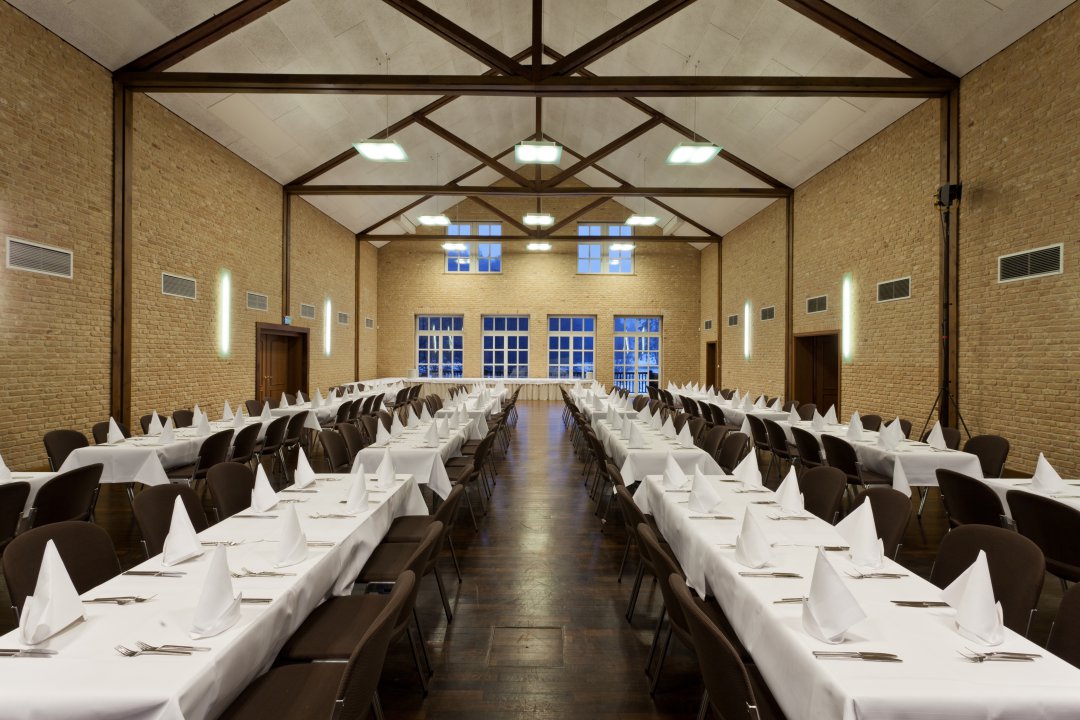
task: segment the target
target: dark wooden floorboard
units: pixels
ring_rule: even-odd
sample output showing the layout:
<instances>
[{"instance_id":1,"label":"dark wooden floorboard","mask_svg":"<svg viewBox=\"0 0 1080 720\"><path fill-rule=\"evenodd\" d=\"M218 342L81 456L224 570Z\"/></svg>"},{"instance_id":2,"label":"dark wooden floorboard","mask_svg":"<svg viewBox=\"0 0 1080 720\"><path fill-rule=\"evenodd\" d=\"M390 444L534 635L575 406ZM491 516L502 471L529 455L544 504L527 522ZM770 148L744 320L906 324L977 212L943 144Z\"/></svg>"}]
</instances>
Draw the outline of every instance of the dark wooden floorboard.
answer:
<instances>
[{"instance_id":1,"label":"dark wooden floorboard","mask_svg":"<svg viewBox=\"0 0 1080 720\"><path fill-rule=\"evenodd\" d=\"M433 577L424 578L419 607L434 671L430 695L423 699L406 641L391 648L379 689L387 718L466 720L539 719L624 720L695 717L702 689L694 657L675 640L655 698L649 696L643 667L662 599L653 584L645 583L633 626L623 618L637 558L632 557L622 584L615 582L625 539L616 511L611 526L603 534L581 480L582 463L573 452L561 422L561 404L536 401L519 403L520 418L506 456L498 461L499 475L489 514L480 519L480 532L474 532L465 510L453 534L465 581L459 584L448 559L441 566L455 618L447 624ZM927 577L946 525L937 493L931 496L921 523L911 521L901 554L900 563ZM125 568L142 560L121 488L105 486L97 519L112 534ZM1048 576L1032 638L1044 643L1061 594L1056 580ZM0 613L0 631L12 628L10 613ZM7 605L6 590L0 600Z\"/></svg>"}]
</instances>

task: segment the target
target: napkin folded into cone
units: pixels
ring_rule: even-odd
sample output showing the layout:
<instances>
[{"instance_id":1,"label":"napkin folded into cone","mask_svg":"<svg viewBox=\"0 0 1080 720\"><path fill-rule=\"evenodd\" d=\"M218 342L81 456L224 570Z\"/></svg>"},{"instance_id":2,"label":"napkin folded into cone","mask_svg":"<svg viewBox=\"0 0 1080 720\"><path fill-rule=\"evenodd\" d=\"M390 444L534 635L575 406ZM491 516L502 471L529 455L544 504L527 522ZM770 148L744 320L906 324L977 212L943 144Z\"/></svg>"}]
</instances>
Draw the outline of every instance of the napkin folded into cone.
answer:
<instances>
[{"instance_id":1,"label":"napkin folded into cone","mask_svg":"<svg viewBox=\"0 0 1080 720\"><path fill-rule=\"evenodd\" d=\"M743 522L739 534L736 539L735 558L738 563L750 568L761 568L769 564L772 559L772 547L753 512L748 509L744 512Z\"/></svg>"},{"instance_id":2,"label":"napkin folded into cone","mask_svg":"<svg viewBox=\"0 0 1080 720\"><path fill-rule=\"evenodd\" d=\"M258 465L255 482L252 492L251 509L257 513L263 513L272 509L278 503L278 498L270 483L262 465Z\"/></svg>"},{"instance_id":3,"label":"napkin folded into cone","mask_svg":"<svg viewBox=\"0 0 1080 720\"><path fill-rule=\"evenodd\" d=\"M956 610L956 621L959 634L968 639L983 645L994 646L1003 642L1005 636L1001 603L995 601L989 568L985 551L981 550L973 564L942 591L942 599Z\"/></svg>"},{"instance_id":4,"label":"napkin folded into cone","mask_svg":"<svg viewBox=\"0 0 1080 720\"><path fill-rule=\"evenodd\" d=\"M384 453L383 457L376 471L377 487L384 490L392 487L395 480L395 469L394 464L388 449Z\"/></svg>"},{"instance_id":5,"label":"napkin folded into cone","mask_svg":"<svg viewBox=\"0 0 1080 720\"><path fill-rule=\"evenodd\" d=\"M54 542L51 538L46 544L33 595L26 597L19 620L19 638L24 644L35 645L57 634L85 616L82 603Z\"/></svg>"},{"instance_id":6,"label":"napkin folded into cone","mask_svg":"<svg viewBox=\"0 0 1080 720\"><path fill-rule=\"evenodd\" d=\"M669 452L665 462L665 466L663 474L665 486L671 489L683 489L689 481L685 473L672 454Z\"/></svg>"},{"instance_id":7,"label":"napkin folded into cone","mask_svg":"<svg viewBox=\"0 0 1080 720\"><path fill-rule=\"evenodd\" d=\"M314 484L315 480L315 474L305 453L302 447L298 449L297 466L293 476L294 482L294 487L298 489L306 488Z\"/></svg>"},{"instance_id":8,"label":"napkin folded into cone","mask_svg":"<svg viewBox=\"0 0 1080 720\"><path fill-rule=\"evenodd\" d=\"M192 640L215 636L229 629L240 619L241 594L234 595L225 545L218 545L211 556L209 567L205 577L204 584L195 608L190 633Z\"/></svg>"},{"instance_id":9,"label":"napkin folded into cone","mask_svg":"<svg viewBox=\"0 0 1080 720\"><path fill-rule=\"evenodd\" d=\"M865 613L843 580L827 559L823 551L819 549L816 560L809 593L803 605L802 623L804 628L809 635L828 644L842 643L847 630L867 617Z\"/></svg>"},{"instance_id":10,"label":"napkin folded into cone","mask_svg":"<svg viewBox=\"0 0 1080 720\"><path fill-rule=\"evenodd\" d=\"M758 488L762 486L762 477L757 462L755 453L751 452L734 468L733 476L742 483L743 486L749 488Z\"/></svg>"},{"instance_id":11,"label":"napkin folded into cone","mask_svg":"<svg viewBox=\"0 0 1080 720\"><path fill-rule=\"evenodd\" d=\"M799 487L797 475L793 466L776 491L776 498L783 512L790 515L798 515L804 513L804 499Z\"/></svg>"},{"instance_id":12,"label":"napkin folded into cone","mask_svg":"<svg viewBox=\"0 0 1080 720\"><path fill-rule=\"evenodd\" d=\"M305 560L308 555L307 539L300 526L295 506L290 505L283 510L278 526L278 543L274 567L285 567L297 564Z\"/></svg>"},{"instance_id":13,"label":"napkin folded into cone","mask_svg":"<svg viewBox=\"0 0 1080 720\"><path fill-rule=\"evenodd\" d=\"M175 500L171 519L170 528L163 545L162 558L162 564L168 568L190 559L201 556L204 552L182 498L177 496Z\"/></svg>"},{"instance_id":14,"label":"napkin folded into cone","mask_svg":"<svg viewBox=\"0 0 1080 720\"><path fill-rule=\"evenodd\" d=\"M712 482L702 473L700 468L695 465L693 484L689 498L689 511L706 514L712 513L721 501L720 493Z\"/></svg>"},{"instance_id":15,"label":"napkin folded into cone","mask_svg":"<svg viewBox=\"0 0 1080 720\"><path fill-rule=\"evenodd\" d=\"M884 565L885 557L883 543L878 534L870 502L866 500L836 525L836 529L849 545L849 555L852 563L861 569L878 570Z\"/></svg>"},{"instance_id":16,"label":"napkin folded into cone","mask_svg":"<svg viewBox=\"0 0 1080 720\"><path fill-rule=\"evenodd\" d=\"M1067 489L1067 485L1056 471L1050 464L1042 453L1040 453L1032 481L1032 488L1038 492L1053 493Z\"/></svg>"}]
</instances>

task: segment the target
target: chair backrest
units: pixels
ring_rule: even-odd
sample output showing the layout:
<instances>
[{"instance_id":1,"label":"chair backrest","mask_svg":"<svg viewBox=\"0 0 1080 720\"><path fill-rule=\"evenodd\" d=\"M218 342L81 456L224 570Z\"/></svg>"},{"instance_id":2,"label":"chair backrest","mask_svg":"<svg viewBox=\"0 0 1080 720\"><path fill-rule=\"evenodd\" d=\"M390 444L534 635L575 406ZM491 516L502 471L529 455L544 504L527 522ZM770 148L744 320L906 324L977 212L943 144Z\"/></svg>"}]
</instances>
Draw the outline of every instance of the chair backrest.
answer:
<instances>
[{"instance_id":1,"label":"chair backrest","mask_svg":"<svg viewBox=\"0 0 1080 720\"><path fill-rule=\"evenodd\" d=\"M192 426L194 419L194 414L193 410L183 409L178 409L173 411L173 417L174 427L179 428Z\"/></svg>"},{"instance_id":2,"label":"chair backrest","mask_svg":"<svg viewBox=\"0 0 1080 720\"><path fill-rule=\"evenodd\" d=\"M639 395L633 399L631 406L635 411L639 411L647 405L648 405L649 401L648 397Z\"/></svg>"},{"instance_id":3,"label":"chair backrest","mask_svg":"<svg viewBox=\"0 0 1080 720\"><path fill-rule=\"evenodd\" d=\"M634 501L632 496L624 485L616 485L615 489L617 501L623 513L626 530L631 539L636 543L638 542L637 527L641 524L647 522L644 514Z\"/></svg>"},{"instance_id":4,"label":"chair backrest","mask_svg":"<svg viewBox=\"0 0 1080 720\"><path fill-rule=\"evenodd\" d=\"M882 539L886 556L895 559L908 525L912 511L911 500L907 495L890 487L877 486L867 488L858 494L852 504L853 509L865 502L870 502L878 536Z\"/></svg>"},{"instance_id":5,"label":"chair backrest","mask_svg":"<svg viewBox=\"0 0 1080 720\"><path fill-rule=\"evenodd\" d=\"M96 445L106 444L108 441L109 421L103 421L94 424L92 427L92 435ZM131 437L130 431L124 423L117 422L117 425L125 438Z\"/></svg>"},{"instance_id":6,"label":"chair backrest","mask_svg":"<svg viewBox=\"0 0 1080 720\"><path fill-rule=\"evenodd\" d=\"M691 435L695 442L695 443L699 441L703 434L706 422L702 417L693 417L688 420Z\"/></svg>"},{"instance_id":7,"label":"chair backrest","mask_svg":"<svg viewBox=\"0 0 1080 720\"><path fill-rule=\"evenodd\" d=\"M348 422L352 407L352 402L344 402L338 407L335 418L335 425L338 424Z\"/></svg>"},{"instance_id":8,"label":"chair backrest","mask_svg":"<svg viewBox=\"0 0 1080 720\"><path fill-rule=\"evenodd\" d=\"M769 449L773 454L783 457L789 456L788 443L786 435L782 427L776 421L765 418L762 421L767 433Z\"/></svg>"},{"instance_id":9,"label":"chair backrest","mask_svg":"<svg viewBox=\"0 0 1080 720\"><path fill-rule=\"evenodd\" d=\"M704 432L701 444L701 449L714 458L719 450L721 443L728 431L728 429L722 425L717 425Z\"/></svg>"},{"instance_id":10,"label":"chair backrest","mask_svg":"<svg viewBox=\"0 0 1080 720\"><path fill-rule=\"evenodd\" d=\"M799 401L795 400L789 400L782 405L782 410L785 412L790 412L793 408L797 409L799 405Z\"/></svg>"},{"instance_id":11,"label":"chair backrest","mask_svg":"<svg viewBox=\"0 0 1080 720\"><path fill-rule=\"evenodd\" d=\"M234 434L231 429L212 434L205 439L199 450L196 471L196 477L205 477L206 473L210 467L226 461Z\"/></svg>"},{"instance_id":12,"label":"chair backrest","mask_svg":"<svg viewBox=\"0 0 1080 720\"><path fill-rule=\"evenodd\" d=\"M133 512L145 543L148 556L152 557L162 552L165 539L169 532L176 498L181 498L195 531L199 532L206 529L209 525L198 494L188 485L181 483L168 484L148 487L136 495L133 504Z\"/></svg>"},{"instance_id":13,"label":"chair backrest","mask_svg":"<svg viewBox=\"0 0 1080 720\"><path fill-rule=\"evenodd\" d=\"M812 403L803 403L805 404L800 404L796 407L796 411L801 420L808 421L813 419L813 415L817 408L816 404Z\"/></svg>"},{"instance_id":14,"label":"chair backrest","mask_svg":"<svg viewBox=\"0 0 1080 720\"><path fill-rule=\"evenodd\" d=\"M223 463L209 468L207 475L207 483L216 510L220 521L250 507L252 493L255 483L255 474L247 465L239 463Z\"/></svg>"},{"instance_id":15,"label":"chair backrest","mask_svg":"<svg viewBox=\"0 0 1080 720\"><path fill-rule=\"evenodd\" d=\"M363 399L357 399L349 404L349 409L347 418L348 422L355 422L361 414L365 400Z\"/></svg>"},{"instance_id":16,"label":"chair backrest","mask_svg":"<svg viewBox=\"0 0 1080 720\"><path fill-rule=\"evenodd\" d=\"M91 523L67 521L29 530L19 535L8 544L2 557L3 572L13 606L21 610L26 598L34 592L45 547L50 539L54 542L76 590L81 594L120 574L120 566L112 541L104 529Z\"/></svg>"},{"instance_id":17,"label":"chair backrest","mask_svg":"<svg viewBox=\"0 0 1080 720\"><path fill-rule=\"evenodd\" d=\"M861 423L864 430L876 432L880 430L882 419L881 415L870 414L869 415L861 416Z\"/></svg>"},{"instance_id":18,"label":"chair backrest","mask_svg":"<svg viewBox=\"0 0 1080 720\"><path fill-rule=\"evenodd\" d=\"M352 459L349 454L345 441L341 435L332 430L322 430L319 434L320 444L322 445L328 466L328 473L344 473L349 471Z\"/></svg>"},{"instance_id":19,"label":"chair backrest","mask_svg":"<svg viewBox=\"0 0 1080 720\"><path fill-rule=\"evenodd\" d=\"M660 587L669 619L672 625L678 628L685 635L689 635L689 629L681 605L675 598L672 592L672 577L678 578L678 585L685 585L685 579L674 560L661 546L656 534L647 523L642 523L637 526L637 533L641 552L650 560L655 571L655 576Z\"/></svg>"},{"instance_id":20,"label":"chair backrest","mask_svg":"<svg viewBox=\"0 0 1080 720\"><path fill-rule=\"evenodd\" d=\"M46 432L43 439L44 444L52 471L58 471L72 451L89 445L87 438L79 431L67 429L58 429Z\"/></svg>"},{"instance_id":21,"label":"chair backrest","mask_svg":"<svg viewBox=\"0 0 1080 720\"><path fill-rule=\"evenodd\" d=\"M288 428L289 416L282 416L273 420L266 426L266 430L263 439L263 444L262 453L267 454L277 451L284 439Z\"/></svg>"},{"instance_id":22,"label":"chair backrest","mask_svg":"<svg viewBox=\"0 0 1080 720\"><path fill-rule=\"evenodd\" d=\"M938 555L930 574L930 582L943 589L975 561L980 550L986 552L995 597L1002 605L1005 626L1022 635L1026 635L1031 612L1036 606L1042 588L1046 568L1043 553L1032 541L1015 532L1003 528L980 525L965 525L952 530L945 535L940 545Z\"/></svg>"},{"instance_id":23,"label":"chair backrest","mask_svg":"<svg viewBox=\"0 0 1080 720\"><path fill-rule=\"evenodd\" d=\"M718 454L715 458L718 464L726 473L730 474L746 454L748 437L742 432L733 431L728 433L722 440Z\"/></svg>"},{"instance_id":24,"label":"chair backrest","mask_svg":"<svg viewBox=\"0 0 1080 720\"><path fill-rule=\"evenodd\" d=\"M912 423L908 420L901 418L897 418L902 432L905 438L910 438L910 435L912 427Z\"/></svg>"},{"instance_id":25,"label":"chair backrest","mask_svg":"<svg viewBox=\"0 0 1080 720\"><path fill-rule=\"evenodd\" d=\"M732 643L702 609L695 603L685 582L679 582L679 575L673 575L669 580L672 596L682 611L693 640L700 670L709 700L718 715L726 720L756 719L765 716L757 711L764 701L757 698L747 670Z\"/></svg>"},{"instance_id":26,"label":"chair backrest","mask_svg":"<svg viewBox=\"0 0 1080 720\"><path fill-rule=\"evenodd\" d=\"M391 429L393 421L393 415L388 411L380 409L377 414L378 419L388 431Z\"/></svg>"},{"instance_id":27,"label":"chair backrest","mask_svg":"<svg viewBox=\"0 0 1080 720\"><path fill-rule=\"evenodd\" d=\"M253 399L245 400L245 406L248 417L259 417L262 411L263 404Z\"/></svg>"},{"instance_id":28,"label":"chair backrest","mask_svg":"<svg viewBox=\"0 0 1080 720\"><path fill-rule=\"evenodd\" d=\"M103 471L103 465L98 463L77 468L54 476L41 487L35 497L34 503L33 526L37 527L48 524L66 521L84 521L89 519L99 490L99 481Z\"/></svg>"},{"instance_id":29,"label":"chair backrest","mask_svg":"<svg viewBox=\"0 0 1080 720\"><path fill-rule=\"evenodd\" d=\"M958 451L962 438L961 432L955 428L942 426L941 430L947 448ZM925 431L921 438L921 442L926 442L932 431L932 428Z\"/></svg>"},{"instance_id":30,"label":"chair backrest","mask_svg":"<svg viewBox=\"0 0 1080 720\"><path fill-rule=\"evenodd\" d=\"M295 445L300 442L305 423L307 419L309 411L303 411L297 413L290 418L287 424L285 436L282 441L288 445Z\"/></svg>"},{"instance_id":31,"label":"chair backrest","mask_svg":"<svg viewBox=\"0 0 1080 720\"><path fill-rule=\"evenodd\" d=\"M1063 595L1047 644L1047 650L1070 663L1076 667L1080 668L1080 584L1074 584Z\"/></svg>"},{"instance_id":32,"label":"chair backrest","mask_svg":"<svg viewBox=\"0 0 1080 720\"><path fill-rule=\"evenodd\" d=\"M445 532L450 532L453 528L457 513L457 509L465 492L465 487L462 483L453 486L450 492L439 506L434 515L434 520L441 522L445 527Z\"/></svg>"},{"instance_id":33,"label":"chair backrest","mask_svg":"<svg viewBox=\"0 0 1080 720\"><path fill-rule=\"evenodd\" d=\"M969 439L965 444L963 450L976 455L979 459L983 474L988 478L997 478L1001 477L1010 447L1008 440L1003 437L995 435L977 435Z\"/></svg>"},{"instance_id":34,"label":"chair backrest","mask_svg":"<svg viewBox=\"0 0 1080 720\"><path fill-rule=\"evenodd\" d=\"M1020 490L1009 490L1005 496L1018 532L1033 541L1043 552L1050 572L1066 580L1074 582L1080 581L1080 544L1076 541L1080 533L1080 511L1055 499Z\"/></svg>"},{"instance_id":35,"label":"chair backrest","mask_svg":"<svg viewBox=\"0 0 1080 720\"><path fill-rule=\"evenodd\" d=\"M261 430L261 424L255 423L246 426L238 432L237 432L233 441L233 450L232 461L244 463L250 461L254 453L255 448L258 443L258 437Z\"/></svg>"},{"instance_id":36,"label":"chair backrest","mask_svg":"<svg viewBox=\"0 0 1080 720\"><path fill-rule=\"evenodd\" d=\"M625 483L618 466L608 458L606 465L607 474L614 486L625 486Z\"/></svg>"},{"instance_id":37,"label":"chair backrest","mask_svg":"<svg viewBox=\"0 0 1080 720\"><path fill-rule=\"evenodd\" d=\"M29 483L22 481L17 481L8 483L0 484L0 552L15 535L29 495L30 489Z\"/></svg>"},{"instance_id":38,"label":"chair backrest","mask_svg":"<svg viewBox=\"0 0 1080 720\"><path fill-rule=\"evenodd\" d=\"M350 422L335 424L335 428L342 437L345 442L347 453L351 461L355 457L358 452L369 444L364 442L363 436L358 427Z\"/></svg>"},{"instance_id":39,"label":"chair backrest","mask_svg":"<svg viewBox=\"0 0 1080 720\"><path fill-rule=\"evenodd\" d=\"M373 415L363 415L360 419L361 427L367 443L373 443L377 436L377 426L379 419Z\"/></svg>"},{"instance_id":40,"label":"chair backrest","mask_svg":"<svg viewBox=\"0 0 1080 720\"><path fill-rule=\"evenodd\" d=\"M853 446L843 438L827 434L822 434L821 439L829 465L844 472L849 481L856 484L860 483L858 467L858 460L856 452Z\"/></svg>"},{"instance_id":41,"label":"chair backrest","mask_svg":"<svg viewBox=\"0 0 1080 720\"><path fill-rule=\"evenodd\" d=\"M959 525L978 524L1001 527L1004 510L1000 498L994 490L979 480L948 469L937 469L936 473L938 485L950 524L954 527Z\"/></svg>"},{"instance_id":42,"label":"chair backrest","mask_svg":"<svg viewBox=\"0 0 1080 720\"><path fill-rule=\"evenodd\" d=\"M762 450L769 450L769 435L763 420L758 416L747 414L746 419L749 423L754 443L756 447Z\"/></svg>"},{"instance_id":43,"label":"chair backrest","mask_svg":"<svg viewBox=\"0 0 1080 720\"><path fill-rule=\"evenodd\" d=\"M829 523L834 524L837 520L842 499L847 486L847 477L842 471L836 468L823 466L818 466L805 470L798 478L798 485L804 499L805 509Z\"/></svg>"},{"instance_id":44,"label":"chair backrest","mask_svg":"<svg viewBox=\"0 0 1080 720\"><path fill-rule=\"evenodd\" d=\"M673 426L676 432L680 432L683 426L688 422L690 415L684 412L672 413L672 418Z\"/></svg>"},{"instance_id":45,"label":"chair backrest","mask_svg":"<svg viewBox=\"0 0 1080 720\"><path fill-rule=\"evenodd\" d=\"M149 433L149 427L153 417L153 414L140 416L140 426L143 433L145 435ZM162 425L169 419L168 415L159 413L158 416L159 420Z\"/></svg>"},{"instance_id":46,"label":"chair backrest","mask_svg":"<svg viewBox=\"0 0 1080 720\"><path fill-rule=\"evenodd\" d=\"M805 468L812 468L822 465L824 461L821 452L821 447L816 437L808 431L802 428L796 426L792 426L792 432L799 458Z\"/></svg>"}]
</instances>

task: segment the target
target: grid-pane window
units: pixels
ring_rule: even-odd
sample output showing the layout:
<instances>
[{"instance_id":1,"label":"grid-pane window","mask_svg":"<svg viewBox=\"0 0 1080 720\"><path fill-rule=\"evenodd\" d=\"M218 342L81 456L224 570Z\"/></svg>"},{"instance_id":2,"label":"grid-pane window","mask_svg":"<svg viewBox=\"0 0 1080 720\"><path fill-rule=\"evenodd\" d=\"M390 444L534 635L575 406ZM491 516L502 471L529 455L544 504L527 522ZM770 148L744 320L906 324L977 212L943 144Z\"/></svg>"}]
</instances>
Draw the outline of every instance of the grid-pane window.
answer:
<instances>
[{"instance_id":1,"label":"grid-pane window","mask_svg":"<svg viewBox=\"0 0 1080 720\"><path fill-rule=\"evenodd\" d=\"M446 249L446 271L453 273L468 273L472 272L489 273L500 273L502 268L501 242L487 239L501 237L501 223L454 223L447 227L447 236L467 238L474 235L482 239L475 242L467 240L449 242L450 247Z\"/></svg>"},{"instance_id":2,"label":"grid-pane window","mask_svg":"<svg viewBox=\"0 0 1080 720\"><path fill-rule=\"evenodd\" d=\"M528 378L529 332L529 318L525 316L484 316L483 321L483 378Z\"/></svg>"},{"instance_id":3,"label":"grid-pane window","mask_svg":"<svg viewBox=\"0 0 1080 720\"><path fill-rule=\"evenodd\" d=\"M598 243L578 243L578 273L598 273L602 272L602 245Z\"/></svg>"},{"instance_id":4,"label":"grid-pane window","mask_svg":"<svg viewBox=\"0 0 1080 720\"><path fill-rule=\"evenodd\" d=\"M578 274L630 274L634 272L634 250L632 244L617 241L611 242L578 242ZM598 237L625 238L629 239L633 237L633 227L626 225L578 224L578 236L582 238Z\"/></svg>"},{"instance_id":5,"label":"grid-pane window","mask_svg":"<svg viewBox=\"0 0 1080 720\"><path fill-rule=\"evenodd\" d=\"M477 271L482 273L489 272L496 273L501 272L501 242L479 242L477 245L478 249L477 256Z\"/></svg>"},{"instance_id":6,"label":"grid-pane window","mask_svg":"<svg viewBox=\"0 0 1080 720\"><path fill-rule=\"evenodd\" d=\"M463 316L419 315L417 319L417 364L418 376L422 378L455 377L463 377Z\"/></svg>"},{"instance_id":7,"label":"grid-pane window","mask_svg":"<svg viewBox=\"0 0 1080 720\"><path fill-rule=\"evenodd\" d=\"M661 317L625 317L619 316L614 319L614 384L635 393L644 394L650 382L659 382L661 362Z\"/></svg>"},{"instance_id":8,"label":"grid-pane window","mask_svg":"<svg viewBox=\"0 0 1080 720\"><path fill-rule=\"evenodd\" d=\"M595 343L595 318L576 316L550 316L548 335L549 350L548 361L550 378L575 379L584 379L590 373L594 373Z\"/></svg>"}]
</instances>

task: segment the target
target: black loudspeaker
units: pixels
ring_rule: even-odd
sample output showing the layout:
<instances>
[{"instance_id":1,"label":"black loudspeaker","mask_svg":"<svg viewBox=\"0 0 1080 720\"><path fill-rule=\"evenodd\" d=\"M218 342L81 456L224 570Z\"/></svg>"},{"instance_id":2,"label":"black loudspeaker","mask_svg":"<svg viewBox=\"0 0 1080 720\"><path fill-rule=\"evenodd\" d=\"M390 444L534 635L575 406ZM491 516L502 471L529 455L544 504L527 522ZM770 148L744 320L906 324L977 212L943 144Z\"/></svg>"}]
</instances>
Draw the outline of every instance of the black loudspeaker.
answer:
<instances>
[{"instance_id":1,"label":"black loudspeaker","mask_svg":"<svg viewBox=\"0 0 1080 720\"><path fill-rule=\"evenodd\" d=\"M948 207L955 203L958 205L961 199L962 184L947 184L941 186L938 191L938 203L943 206Z\"/></svg>"}]
</instances>

